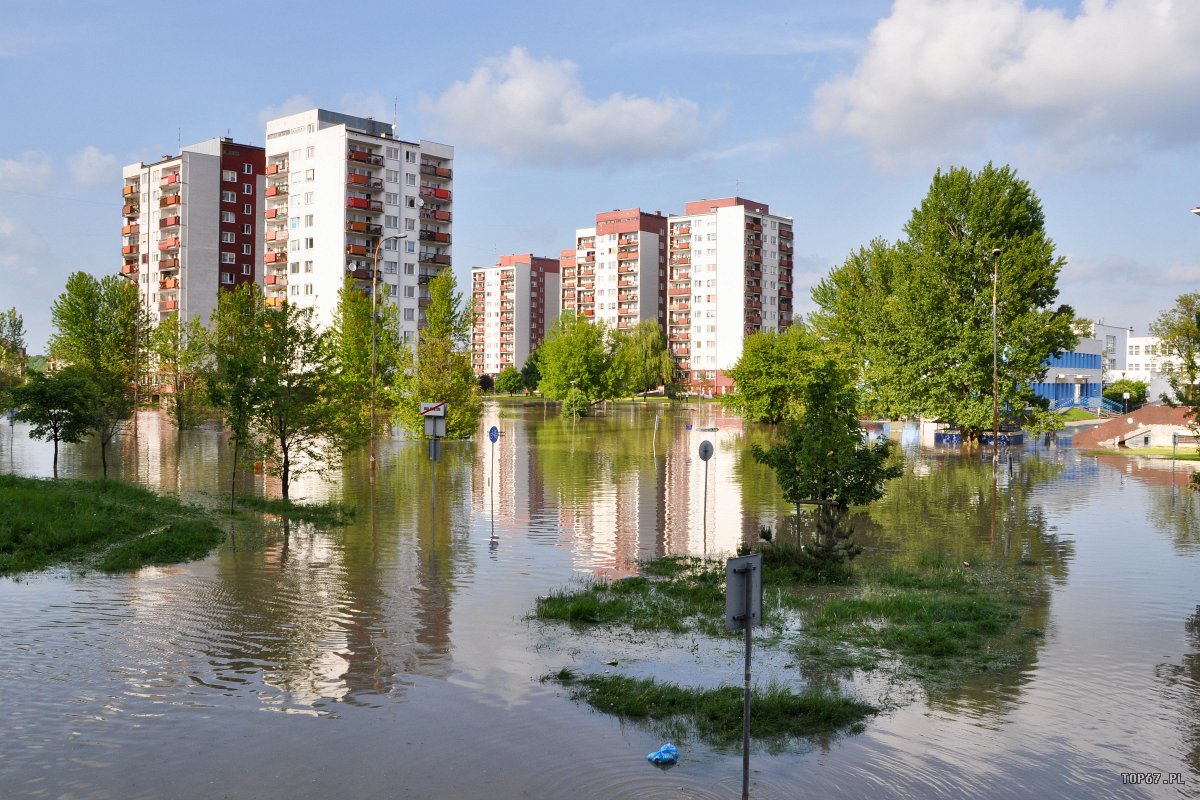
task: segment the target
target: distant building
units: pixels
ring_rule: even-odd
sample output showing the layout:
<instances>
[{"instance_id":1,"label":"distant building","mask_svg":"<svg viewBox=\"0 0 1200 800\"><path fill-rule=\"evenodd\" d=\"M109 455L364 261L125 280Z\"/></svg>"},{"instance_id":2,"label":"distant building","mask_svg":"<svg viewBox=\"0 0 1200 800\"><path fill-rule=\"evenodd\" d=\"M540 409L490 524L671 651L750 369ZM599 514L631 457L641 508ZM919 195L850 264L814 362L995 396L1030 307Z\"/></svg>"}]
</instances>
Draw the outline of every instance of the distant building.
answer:
<instances>
[{"instance_id":1,"label":"distant building","mask_svg":"<svg viewBox=\"0 0 1200 800\"><path fill-rule=\"evenodd\" d=\"M143 304L155 323L177 314L183 319L198 317L206 324L217 303L218 290L256 280L263 247L262 227L264 152L262 147L236 143L227 138L215 138L181 148L180 153L150 164L131 164L123 167L122 275L137 282Z\"/></svg>"},{"instance_id":2,"label":"distant building","mask_svg":"<svg viewBox=\"0 0 1200 800\"><path fill-rule=\"evenodd\" d=\"M441 143L399 140L390 124L318 108L269 121L266 126L266 240L264 288L268 303L278 305L287 302L314 309L318 325L331 325L339 292L348 276L361 291L371 292L373 281L381 298L398 306L403 338L415 338L429 300L427 284L440 270L451 267L453 148Z\"/></svg>"},{"instance_id":3,"label":"distant building","mask_svg":"<svg viewBox=\"0 0 1200 800\"><path fill-rule=\"evenodd\" d=\"M667 273L667 218L658 212L648 213L636 208L596 214L594 227L577 229L574 258L564 258L561 276L561 309L597 321L603 321L610 329L627 329L644 320L656 320L660 326L665 324L666 310L665 289Z\"/></svg>"},{"instance_id":4,"label":"distant building","mask_svg":"<svg viewBox=\"0 0 1200 800\"><path fill-rule=\"evenodd\" d=\"M766 204L735 197L686 203L684 213L669 217L669 264L666 329L678 380L690 391L720 395L731 390L734 383L724 374L741 356L744 337L754 333L786 330L793 320L793 268L794 238L792 218L771 213Z\"/></svg>"},{"instance_id":5,"label":"distant building","mask_svg":"<svg viewBox=\"0 0 1200 800\"><path fill-rule=\"evenodd\" d=\"M559 316L560 278L560 264L557 259L538 257L528 254L502 256L495 266L472 268L471 302L475 315L475 321L472 332L472 361L475 374L495 377L507 366L522 367L532 351L539 345L550 325Z\"/></svg>"}]
</instances>

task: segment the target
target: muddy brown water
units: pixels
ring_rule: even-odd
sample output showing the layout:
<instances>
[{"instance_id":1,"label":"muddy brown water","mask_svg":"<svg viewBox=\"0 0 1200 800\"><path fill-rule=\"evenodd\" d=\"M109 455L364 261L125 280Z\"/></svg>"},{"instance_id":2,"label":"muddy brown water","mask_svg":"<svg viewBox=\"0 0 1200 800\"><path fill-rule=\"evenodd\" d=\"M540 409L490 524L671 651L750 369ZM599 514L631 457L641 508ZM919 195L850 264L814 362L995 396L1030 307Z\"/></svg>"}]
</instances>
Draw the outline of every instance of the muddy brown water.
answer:
<instances>
[{"instance_id":1,"label":"muddy brown water","mask_svg":"<svg viewBox=\"0 0 1200 800\"><path fill-rule=\"evenodd\" d=\"M696 685L740 684L740 641L608 633L583 635L526 619L538 595L588 578L633 575L639 560L667 554L729 554L742 539L785 524L788 512L770 475L748 457L749 442L763 433L709 406L668 410L616 404L604 418L562 422L550 409L491 405L475 442L447 443L434 471L421 444L392 439L381 444L378 481L371 485L360 453L331 475L298 479L295 496L346 501L359 509L352 526L329 530L271 519L237 523L218 552L196 563L117 576L57 572L0 580L0 796L8 798L552 798L737 797L741 786L741 756L683 736L679 766L663 772L644 761L665 740L662 732L589 710L539 678L562 667L655 676ZM1048 589L1024 622L1038 628L1017 665L950 690L928 690L871 675L833 676L847 690L889 706L859 734L755 748L752 797L994 798L1199 797L1200 783L1200 501L1187 491L1184 467L1032 446L1006 455L993 495L990 460L919 448L907 432L891 431L906 443L906 473L860 524L867 557L911 564L937 552L957 563L994 559L1045 565ZM227 478L225 440L215 429L175 435L159 414L142 413L138 440L123 442L115 466L123 477L197 502L218 504ZM49 475L50 450L19 426L0 428L0 471ZM795 685L831 677L800 674L783 655L765 650L755 659L755 678ZM91 477L100 473L95 445L65 446L59 473ZM704 510L704 468L695 451L704 438L715 443ZM247 477L243 491L274 493L273 478ZM495 423L503 433L494 450L482 432Z\"/></svg>"}]
</instances>

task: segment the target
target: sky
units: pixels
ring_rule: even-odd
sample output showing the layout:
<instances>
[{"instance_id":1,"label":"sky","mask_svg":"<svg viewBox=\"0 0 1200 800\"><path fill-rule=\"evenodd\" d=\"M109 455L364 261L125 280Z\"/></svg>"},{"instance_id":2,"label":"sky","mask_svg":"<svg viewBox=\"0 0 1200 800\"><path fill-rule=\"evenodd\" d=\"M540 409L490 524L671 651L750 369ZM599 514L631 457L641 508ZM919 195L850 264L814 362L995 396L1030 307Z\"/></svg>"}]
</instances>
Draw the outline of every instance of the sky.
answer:
<instances>
[{"instance_id":1,"label":"sky","mask_svg":"<svg viewBox=\"0 0 1200 800\"><path fill-rule=\"evenodd\" d=\"M496 263L497 255L528 252L555 257L598 212L622 208L679 213L688 201L737 195L769 204L773 212L795 217L797 312L811 311L808 289L872 238L896 240L939 168L1011 164L1041 198L1048 232L1064 259L1059 298L1085 317L1132 327L1139 334L1182 293L1200 290L1200 219L1189 212L1200 202L1200 4L1190 0L1091 0L1042 4L1017 0L822 0L563 3L395 2L73 2L0 0L0 93L6 105L0 128L0 310L13 306L25 317L29 353L41 353L51 332L50 308L72 271L112 274L120 267L121 166L177 153L180 146L217 136L262 145L266 119L314 107L396 122L398 136L455 145L454 263L462 287L472 267Z\"/></svg>"}]
</instances>

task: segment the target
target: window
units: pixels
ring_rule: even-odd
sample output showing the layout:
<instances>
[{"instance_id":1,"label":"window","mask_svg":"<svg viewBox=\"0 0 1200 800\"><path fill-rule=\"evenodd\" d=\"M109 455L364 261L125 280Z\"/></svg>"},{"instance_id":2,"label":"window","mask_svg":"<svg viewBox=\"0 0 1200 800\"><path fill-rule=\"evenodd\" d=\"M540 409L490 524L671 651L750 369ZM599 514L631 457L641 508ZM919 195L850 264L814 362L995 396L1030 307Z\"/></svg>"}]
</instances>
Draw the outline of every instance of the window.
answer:
<instances>
[{"instance_id":1,"label":"window","mask_svg":"<svg viewBox=\"0 0 1200 800\"><path fill-rule=\"evenodd\" d=\"M295 295L299 295L300 291L300 285L292 285L290 288L290 294Z\"/></svg>"},{"instance_id":2,"label":"window","mask_svg":"<svg viewBox=\"0 0 1200 800\"><path fill-rule=\"evenodd\" d=\"M399 215L385 215L385 227L394 228L399 228Z\"/></svg>"},{"instance_id":3,"label":"window","mask_svg":"<svg viewBox=\"0 0 1200 800\"><path fill-rule=\"evenodd\" d=\"M399 183L399 170L386 169L385 172L385 181L392 183Z\"/></svg>"},{"instance_id":4,"label":"window","mask_svg":"<svg viewBox=\"0 0 1200 800\"><path fill-rule=\"evenodd\" d=\"M416 163L416 153L411 151L405 151L405 161L408 163Z\"/></svg>"},{"instance_id":5,"label":"window","mask_svg":"<svg viewBox=\"0 0 1200 800\"><path fill-rule=\"evenodd\" d=\"M305 246L304 244L305 249L313 249L314 245L314 237L306 237L305 240Z\"/></svg>"},{"instance_id":6,"label":"window","mask_svg":"<svg viewBox=\"0 0 1200 800\"><path fill-rule=\"evenodd\" d=\"M236 257L234 253L228 252L221 252L221 264L234 264L236 261Z\"/></svg>"},{"instance_id":7,"label":"window","mask_svg":"<svg viewBox=\"0 0 1200 800\"><path fill-rule=\"evenodd\" d=\"M412 197L405 198L405 203L406 207L411 208L416 208L416 198Z\"/></svg>"},{"instance_id":8,"label":"window","mask_svg":"<svg viewBox=\"0 0 1200 800\"><path fill-rule=\"evenodd\" d=\"M252 274L252 268L250 264L241 264L242 274L248 276Z\"/></svg>"},{"instance_id":9,"label":"window","mask_svg":"<svg viewBox=\"0 0 1200 800\"><path fill-rule=\"evenodd\" d=\"M243 206L243 214L249 215L254 214L253 205L249 203L245 203Z\"/></svg>"},{"instance_id":10,"label":"window","mask_svg":"<svg viewBox=\"0 0 1200 800\"><path fill-rule=\"evenodd\" d=\"M312 284L304 284L304 294L309 295L313 294L312 289Z\"/></svg>"},{"instance_id":11,"label":"window","mask_svg":"<svg viewBox=\"0 0 1200 800\"><path fill-rule=\"evenodd\" d=\"M242 255L253 255L253 248L251 244L245 243L247 244L242 244Z\"/></svg>"},{"instance_id":12,"label":"window","mask_svg":"<svg viewBox=\"0 0 1200 800\"><path fill-rule=\"evenodd\" d=\"M220 218L221 222L226 223L234 223L236 220L236 216L234 212L230 211L222 211L220 214Z\"/></svg>"},{"instance_id":13,"label":"window","mask_svg":"<svg viewBox=\"0 0 1200 800\"><path fill-rule=\"evenodd\" d=\"M289 267L289 272L292 274L298 274L300 270L300 262L290 262Z\"/></svg>"},{"instance_id":14,"label":"window","mask_svg":"<svg viewBox=\"0 0 1200 800\"><path fill-rule=\"evenodd\" d=\"M226 190L222 190L221 194L221 198L222 202L236 202L236 194L234 191Z\"/></svg>"},{"instance_id":15,"label":"window","mask_svg":"<svg viewBox=\"0 0 1200 800\"><path fill-rule=\"evenodd\" d=\"M253 174L254 171L252 163L243 163L243 173L248 175Z\"/></svg>"},{"instance_id":16,"label":"window","mask_svg":"<svg viewBox=\"0 0 1200 800\"><path fill-rule=\"evenodd\" d=\"M253 184L249 183L242 183L242 194L253 194Z\"/></svg>"},{"instance_id":17,"label":"window","mask_svg":"<svg viewBox=\"0 0 1200 800\"><path fill-rule=\"evenodd\" d=\"M387 251L393 251L397 249L398 245L397 240L393 238L383 240L383 249Z\"/></svg>"},{"instance_id":18,"label":"window","mask_svg":"<svg viewBox=\"0 0 1200 800\"><path fill-rule=\"evenodd\" d=\"M412 173L405 173L405 181L406 185L411 186L416 186L416 175Z\"/></svg>"},{"instance_id":19,"label":"window","mask_svg":"<svg viewBox=\"0 0 1200 800\"><path fill-rule=\"evenodd\" d=\"M242 233L245 235L250 235L253 231L253 226L249 223L244 223L242 229Z\"/></svg>"},{"instance_id":20,"label":"window","mask_svg":"<svg viewBox=\"0 0 1200 800\"><path fill-rule=\"evenodd\" d=\"M405 231L414 231L416 228L416 221L413 219L405 219Z\"/></svg>"},{"instance_id":21,"label":"window","mask_svg":"<svg viewBox=\"0 0 1200 800\"><path fill-rule=\"evenodd\" d=\"M304 272L309 273L313 272L313 261L309 260L304 262Z\"/></svg>"},{"instance_id":22,"label":"window","mask_svg":"<svg viewBox=\"0 0 1200 800\"><path fill-rule=\"evenodd\" d=\"M308 158L313 158L315 155L315 146L309 146L306 148L305 157Z\"/></svg>"},{"instance_id":23,"label":"window","mask_svg":"<svg viewBox=\"0 0 1200 800\"><path fill-rule=\"evenodd\" d=\"M307 169L305 172L305 180L310 181L315 180L315 169Z\"/></svg>"},{"instance_id":24,"label":"window","mask_svg":"<svg viewBox=\"0 0 1200 800\"><path fill-rule=\"evenodd\" d=\"M234 284L234 276L230 273L222 272L220 280L222 284Z\"/></svg>"},{"instance_id":25,"label":"window","mask_svg":"<svg viewBox=\"0 0 1200 800\"><path fill-rule=\"evenodd\" d=\"M385 154L386 158L391 159L397 159L399 156L399 148L389 146L385 148Z\"/></svg>"},{"instance_id":26,"label":"window","mask_svg":"<svg viewBox=\"0 0 1200 800\"><path fill-rule=\"evenodd\" d=\"M414 321L414 309L410 308L404 308L404 321Z\"/></svg>"},{"instance_id":27,"label":"window","mask_svg":"<svg viewBox=\"0 0 1200 800\"><path fill-rule=\"evenodd\" d=\"M314 214L307 214L304 218L304 223L306 227L313 227Z\"/></svg>"},{"instance_id":28,"label":"window","mask_svg":"<svg viewBox=\"0 0 1200 800\"><path fill-rule=\"evenodd\" d=\"M385 203L394 205L399 203L399 194L392 192L385 192Z\"/></svg>"},{"instance_id":29,"label":"window","mask_svg":"<svg viewBox=\"0 0 1200 800\"><path fill-rule=\"evenodd\" d=\"M398 265L396 261L385 261L384 264L384 270L383 270L385 274L396 274Z\"/></svg>"},{"instance_id":30,"label":"window","mask_svg":"<svg viewBox=\"0 0 1200 800\"><path fill-rule=\"evenodd\" d=\"M220 239L221 243L227 244L231 244L235 242L236 236L234 232L230 231L222 231L220 234Z\"/></svg>"},{"instance_id":31,"label":"window","mask_svg":"<svg viewBox=\"0 0 1200 800\"><path fill-rule=\"evenodd\" d=\"M415 296L415 287L411 286L404 286L404 297L411 298Z\"/></svg>"},{"instance_id":32,"label":"window","mask_svg":"<svg viewBox=\"0 0 1200 800\"><path fill-rule=\"evenodd\" d=\"M222 181L227 182L235 182L237 179L237 175L236 171L232 170L222 170Z\"/></svg>"},{"instance_id":33,"label":"window","mask_svg":"<svg viewBox=\"0 0 1200 800\"><path fill-rule=\"evenodd\" d=\"M304 205L310 205L313 203L313 199L314 193L312 192L306 192L304 195Z\"/></svg>"},{"instance_id":34,"label":"window","mask_svg":"<svg viewBox=\"0 0 1200 800\"><path fill-rule=\"evenodd\" d=\"M404 275L411 275L415 274L415 265L412 263L404 263Z\"/></svg>"}]
</instances>

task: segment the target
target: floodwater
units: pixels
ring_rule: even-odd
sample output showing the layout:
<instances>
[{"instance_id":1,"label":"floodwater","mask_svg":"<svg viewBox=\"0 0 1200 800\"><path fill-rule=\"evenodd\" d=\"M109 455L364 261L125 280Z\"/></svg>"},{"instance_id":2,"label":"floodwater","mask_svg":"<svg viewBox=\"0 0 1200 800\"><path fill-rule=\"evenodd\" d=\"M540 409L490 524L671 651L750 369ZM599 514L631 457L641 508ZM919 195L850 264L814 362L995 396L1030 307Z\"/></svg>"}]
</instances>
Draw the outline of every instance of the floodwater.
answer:
<instances>
[{"instance_id":1,"label":"floodwater","mask_svg":"<svg viewBox=\"0 0 1200 800\"><path fill-rule=\"evenodd\" d=\"M691 684L741 683L739 640L579 633L526 619L538 595L588 577L632 575L639 560L666 554L728 554L763 527L783 529L788 512L769 473L747 455L759 431L709 406L667 410L616 404L606 417L564 422L550 409L491 405L474 442L447 442L434 469L421 443L392 440L381 444L378 481L369 483L361 454L330 475L297 479L293 496L346 501L360 510L352 526L327 531L271 519L238 523L225 546L198 563L115 576L58 572L0 581L0 689L6 722L0 730L0 795L7 798L550 798L739 797L741 755L684 738L679 766L663 772L644 761L665 740L659 732L590 710L539 678L562 667L660 677ZM1049 580L1024 621L1045 633L1030 639L1018 665L936 693L867 676L833 678L851 691L889 706L859 734L754 750L752 797L994 798L1200 797L1200 500L1184 488L1188 475L1164 462L1086 456L1065 447L1007 452L994 487L990 460L919 448L909 430L889 432L906 443L906 472L859 523L866 557L914 563L934 552L968 563L991 559L1043 564ZM157 413L142 414L138 439L125 441L114 468L124 477L196 502L219 504L227 477L225 438L211 429L176 435ZM18 427L0 429L0 471L48 476L51 450ZM815 679L766 650L756 651L755 679L796 685ZM99 474L96 445L65 446L58 469L66 476ZM272 478L248 477L242 491L274 493ZM695 452L704 438L716 445L707 471ZM494 449L482 432L494 424L503 432Z\"/></svg>"}]
</instances>

